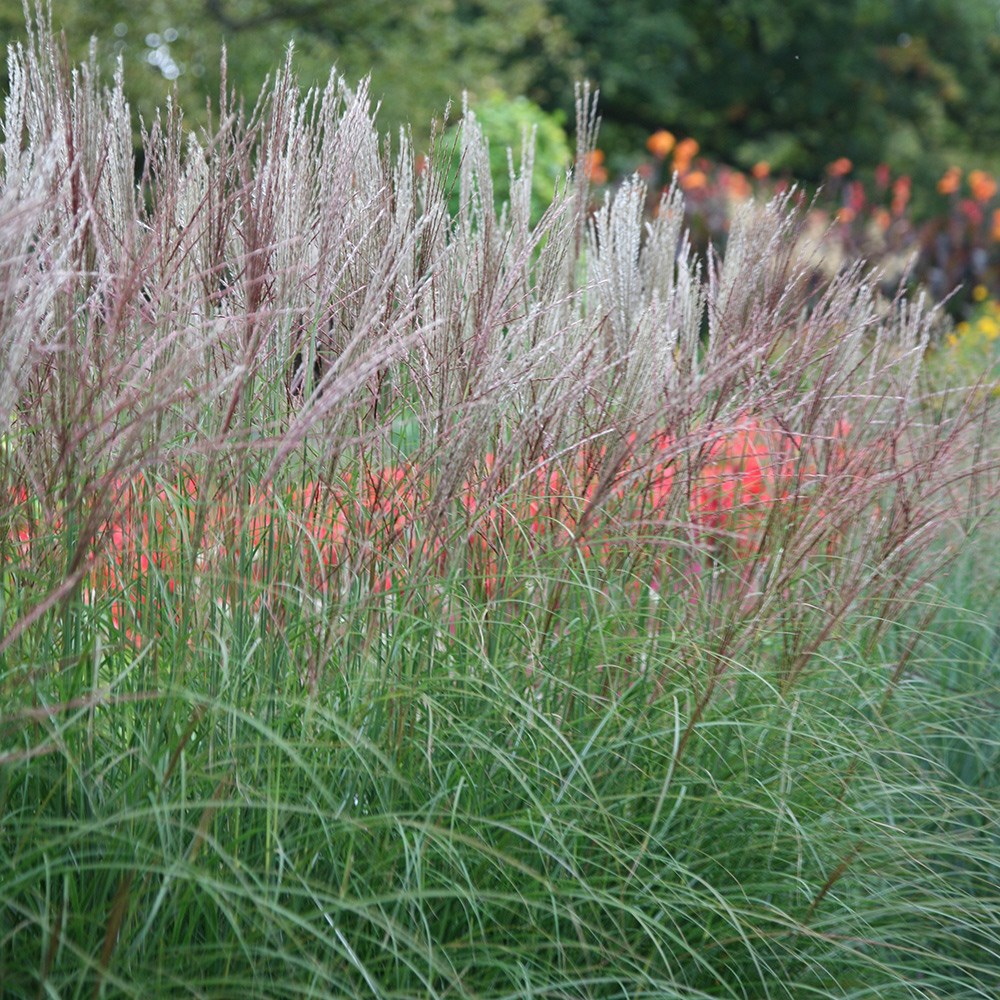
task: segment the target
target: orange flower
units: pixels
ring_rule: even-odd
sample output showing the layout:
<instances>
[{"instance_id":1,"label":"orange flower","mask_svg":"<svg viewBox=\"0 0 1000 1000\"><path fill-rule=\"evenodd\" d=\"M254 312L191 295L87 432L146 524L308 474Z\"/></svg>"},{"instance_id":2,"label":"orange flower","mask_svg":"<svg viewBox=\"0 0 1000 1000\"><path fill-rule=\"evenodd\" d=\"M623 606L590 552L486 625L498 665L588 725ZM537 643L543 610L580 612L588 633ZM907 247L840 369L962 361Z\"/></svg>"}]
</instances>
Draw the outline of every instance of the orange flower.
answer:
<instances>
[{"instance_id":1,"label":"orange flower","mask_svg":"<svg viewBox=\"0 0 1000 1000\"><path fill-rule=\"evenodd\" d=\"M606 183L608 179L607 169L603 166L605 155L600 149L596 149L585 154L584 162L583 166L585 174L591 183L600 185Z\"/></svg>"},{"instance_id":2,"label":"orange flower","mask_svg":"<svg viewBox=\"0 0 1000 1000\"><path fill-rule=\"evenodd\" d=\"M853 165L852 161L846 157L840 157L827 166L827 173L833 178L842 177L851 172Z\"/></svg>"},{"instance_id":3,"label":"orange flower","mask_svg":"<svg viewBox=\"0 0 1000 1000\"><path fill-rule=\"evenodd\" d=\"M675 136L670 132L664 129L660 129L652 134L648 139L646 145L651 154L657 158L662 160L669 154L676 144Z\"/></svg>"},{"instance_id":4,"label":"orange flower","mask_svg":"<svg viewBox=\"0 0 1000 1000\"><path fill-rule=\"evenodd\" d=\"M969 187L975 200L981 203L991 200L997 192L997 183L991 175L981 170L971 170L968 176Z\"/></svg>"},{"instance_id":5,"label":"orange flower","mask_svg":"<svg viewBox=\"0 0 1000 1000\"><path fill-rule=\"evenodd\" d=\"M848 206L842 206L837 213L837 221L843 224L848 224L854 220L856 213L852 207Z\"/></svg>"},{"instance_id":6,"label":"orange flower","mask_svg":"<svg viewBox=\"0 0 1000 1000\"><path fill-rule=\"evenodd\" d=\"M872 214L872 219L876 226L883 232L887 231L891 223L891 217L889 212L883 207L879 207L874 210Z\"/></svg>"},{"instance_id":7,"label":"orange flower","mask_svg":"<svg viewBox=\"0 0 1000 1000\"><path fill-rule=\"evenodd\" d=\"M991 239L995 242L1000 243L1000 209L995 209L992 214L991 235Z\"/></svg>"},{"instance_id":8,"label":"orange flower","mask_svg":"<svg viewBox=\"0 0 1000 1000\"><path fill-rule=\"evenodd\" d=\"M699 190L704 189L707 185L707 180L706 175L701 171L697 170L686 173L682 173L681 186L686 190Z\"/></svg>"},{"instance_id":9,"label":"orange flower","mask_svg":"<svg viewBox=\"0 0 1000 1000\"><path fill-rule=\"evenodd\" d=\"M952 166L947 169L945 173L938 182L937 187L938 192L944 195L954 194L959 189L961 180L962 172L961 168L956 166Z\"/></svg>"},{"instance_id":10,"label":"orange flower","mask_svg":"<svg viewBox=\"0 0 1000 1000\"><path fill-rule=\"evenodd\" d=\"M682 174L686 173L690 168L691 162L700 149L698 142L692 138L688 137L680 141L675 148L673 162L673 167L676 172Z\"/></svg>"},{"instance_id":11,"label":"orange flower","mask_svg":"<svg viewBox=\"0 0 1000 1000\"><path fill-rule=\"evenodd\" d=\"M375 593L390 592L406 582L413 567L420 566L420 581L428 570L445 571L450 564L443 544L422 534L420 522L432 496L431 481L411 465L364 466L354 490L348 473L343 488L309 481L279 497L270 488L249 490L248 502L232 508L223 497L216 497L196 545L207 560L236 557L255 583L265 582L261 550L301 538L302 563L310 583L324 593L348 575L357 583L356 554L364 553L363 577ZM849 463L850 424L839 420L821 445L811 445L774 423L747 413L711 435L709 452L693 481L675 475L679 445L667 431L645 439L650 450L640 468L629 468L630 458L611 484L617 501L630 502L629 489L639 486L640 518L663 512L673 517L683 503L704 542L714 549L730 545L740 555L753 552L766 531L775 504L787 504L790 517L806 502L798 484L820 475L834 475ZM499 595L507 584L506 535L514 533L530 546L561 545L564 538L577 539L582 557L612 558L612 547L584 538L587 523L581 514L596 503L608 454L604 447L587 445L572 460L562 456L558 464L543 460L515 502L500 504L491 476L496 457L483 454L477 472L464 482L460 496L468 516L465 559L470 574L487 597ZM182 540L194 526L196 504L178 504L172 490L142 477L115 485L120 507L101 530L108 547L93 563L84 600L108 609L111 623L137 648L152 640L160 622L176 612L166 595L174 591L174 567L181 563ZM26 512L10 528L10 537L30 546L34 527ZM175 489L197 501L197 483L182 474ZM17 488L7 494L16 507L28 503L27 489ZM222 595L222 600L236 599L238 580ZM991 320L986 336L1000 335L1000 327ZM628 445L638 445L634 431Z\"/></svg>"},{"instance_id":12,"label":"orange flower","mask_svg":"<svg viewBox=\"0 0 1000 1000\"><path fill-rule=\"evenodd\" d=\"M733 171L726 176L726 183L730 197L738 201L743 201L750 197L752 193L752 188L744 173L737 171Z\"/></svg>"},{"instance_id":13,"label":"orange flower","mask_svg":"<svg viewBox=\"0 0 1000 1000\"><path fill-rule=\"evenodd\" d=\"M770 164L766 161L757 161L750 170L754 178L759 181L765 179L769 176L771 171Z\"/></svg>"},{"instance_id":14,"label":"orange flower","mask_svg":"<svg viewBox=\"0 0 1000 1000\"><path fill-rule=\"evenodd\" d=\"M892 200L892 211L894 215L898 216L902 215L910 199L911 187L911 180L908 176L904 175L896 179L892 188L893 195Z\"/></svg>"}]
</instances>

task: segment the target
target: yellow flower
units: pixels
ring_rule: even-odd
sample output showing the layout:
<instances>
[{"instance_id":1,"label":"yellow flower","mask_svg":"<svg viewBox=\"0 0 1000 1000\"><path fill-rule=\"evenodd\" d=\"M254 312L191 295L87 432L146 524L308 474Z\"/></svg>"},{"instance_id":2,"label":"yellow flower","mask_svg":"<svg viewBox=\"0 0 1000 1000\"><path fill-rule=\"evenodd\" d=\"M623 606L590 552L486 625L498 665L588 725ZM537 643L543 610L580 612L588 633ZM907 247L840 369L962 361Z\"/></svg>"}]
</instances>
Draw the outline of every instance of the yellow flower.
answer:
<instances>
[{"instance_id":1,"label":"yellow flower","mask_svg":"<svg viewBox=\"0 0 1000 1000\"><path fill-rule=\"evenodd\" d=\"M984 316L979 319L977 326L979 330L989 340L994 342L1000 334L1000 324L994 319L988 316Z\"/></svg>"},{"instance_id":2,"label":"yellow flower","mask_svg":"<svg viewBox=\"0 0 1000 1000\"><path fill-rule=\"evenodd\" d=\"M975 302L983 302L988 296L988 290L983 284L977 284L972 291L972 297Z\"/></svg>"}]
</instances>

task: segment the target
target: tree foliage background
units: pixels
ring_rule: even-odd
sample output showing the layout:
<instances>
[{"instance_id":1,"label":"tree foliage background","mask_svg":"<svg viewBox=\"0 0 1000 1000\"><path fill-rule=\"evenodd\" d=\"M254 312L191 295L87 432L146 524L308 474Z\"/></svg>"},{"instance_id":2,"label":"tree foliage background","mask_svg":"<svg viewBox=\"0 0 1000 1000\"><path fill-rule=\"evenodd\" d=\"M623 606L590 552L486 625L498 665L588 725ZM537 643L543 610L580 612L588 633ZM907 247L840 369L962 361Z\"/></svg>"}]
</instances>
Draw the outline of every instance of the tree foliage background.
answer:
<instances>
[{"instance_id":1,"label":"tree foliage background","mask_svg":"<svg viewBox=\"0 0 1000 1000\"><path fill-rule=\"evenodd\" d=\"M602 142L612 163L626 164L653 130L663 127L698 139L705 153L745 168L762 159L805 180L819 179L827 162L843 155L862 168L889 161L895 169L930 178L950 164L1000 167L1000 2L996 0L755 0L490 0L154 0L140 5L127 0L52 0L54 24L66 32L70 59L80 58L93 35L107 69L122 55L127 89L146 120L174 88L192 126L202 120L207 98L219 92L219 49L227 47L230 84L251 100L267 73L280 64L289 41L294 41L298 74L305 85L325 81L333 64L349 80L372 74L372 96L381 103L380 122L389 131L411 122L418 142L428 136L432 117L441 117L449 100L459 106L463 90L482 100L500 92L526 96L550 112L568 113L574 79L589 77L600 89L604 123ZM25 34L21 0L0 0L0 35L9 43Z\"/></svg>"},{"instance_id":2,"label":"tree foliage background","mask_svg":"<svg viewBox=\"0 0 1000 1000\"><path fill-rule=\"evenodd\" d=\"M744 168L761 159L806 179L819 179L826 164L843 155L864 166L889 161L897 170L938 175L943 162L996 156L1000 129L1000 5L994 0L749 0L623 0L611 5L597 0L552 0L553 11L565 18L587 72L600 80L605 119L616 137L641 139L657 124L695 136L707 150Z\"/></svg>"}]
</instances>

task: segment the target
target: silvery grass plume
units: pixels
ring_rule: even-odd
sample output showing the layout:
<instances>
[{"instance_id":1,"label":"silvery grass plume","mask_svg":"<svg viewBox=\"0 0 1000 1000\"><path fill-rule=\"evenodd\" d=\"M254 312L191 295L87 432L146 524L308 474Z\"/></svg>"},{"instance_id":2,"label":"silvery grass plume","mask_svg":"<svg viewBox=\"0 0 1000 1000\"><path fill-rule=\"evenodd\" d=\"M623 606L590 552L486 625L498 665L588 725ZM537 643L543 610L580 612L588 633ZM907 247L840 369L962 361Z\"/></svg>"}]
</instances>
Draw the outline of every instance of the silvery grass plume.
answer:
<instances>
[{"instance_id":1,"label":"silvery grass plume","mask_svg":"<svg viewBox=\"0 0 1000 1000\"><path fill-rule=\"evenodd\" d=\"M788 196L738 213L723 259L697 260L681 227L683 195L673 187L647 219L643 184L633 178L592 210L584 172L568 174L538 226L529 225L531 137L505 206L495 205L486 138L466 108L458 176L449 175L450 150L435 148L421 171L405 132L392 144L378 136L365 83L353 89L334 73L325 87L300 93L289 59L249 111L223 88L210 129L191 135L173 104L143 130L143 176L134 183L130 115L119 75L103 88L94 59L70 73L42 20L28 42L10 52L11 91L5 106L0 229L5 247L0 414L5 426L5 484L34 522L75 525L68 563L35 578L37 614L72 595L99 549L124 485L141 472L197 476L203 521L218 500L248 503L251 492L308 480L334 489L395 466L426 495L413 527L446 575L461 570L464 547L493 511L522 508L541 475L562 491L546 558L605 548L613 565L664 595L689 588L671 612L723 663L740 659L762 634L783 634L793 679L861 602L892 616L935 570L936 541L986 508L994 496L983 392L948 405L923 398L921 372L936 312L901 297L885 309L872 278L854 266L817 289L814 270L797 252L800 219ZM752 552L738 554L723 527L709 539L691 512L699 486L720 445L750 419L770 430L791 501L773 506ZM501 562L539 574L528 590L551 621L561 607L565 582L523 533L503 540ZM596 139L594 98L584 89L577 101L581 159ZM374 577L375 550L361 545L343 564L344 583ZM644 507L657 468L673 482L667 503ZM583 454L587 482L574 484ZM457 185L458 214L447 208Z\"/></svg>"}]
</instances>

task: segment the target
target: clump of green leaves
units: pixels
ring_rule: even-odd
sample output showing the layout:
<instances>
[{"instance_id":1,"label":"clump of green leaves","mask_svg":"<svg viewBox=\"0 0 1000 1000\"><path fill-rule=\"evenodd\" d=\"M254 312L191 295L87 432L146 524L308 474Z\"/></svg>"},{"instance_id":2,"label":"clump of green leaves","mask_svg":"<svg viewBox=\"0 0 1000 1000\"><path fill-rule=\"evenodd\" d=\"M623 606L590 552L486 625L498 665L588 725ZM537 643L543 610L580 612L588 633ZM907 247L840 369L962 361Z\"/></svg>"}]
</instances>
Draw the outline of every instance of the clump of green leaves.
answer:
<instances>
[{"instance_id":1,"label":"clump of green leaves","mask_svg":"<svg viewBox=\"0 0 1000 1000\"><path fill-rule=\"evenodd\" d=\"M510 198L511 178L528 165L531 179L531 224L537 224L546 208L550 205L558 187L563 184L572 161L570 145L559 114L547 114L536 104L524 97L511 98L499 91L495 91L485 98L466 105L464 112L465 126L457 125L447 130L439 141L439 148L451 150L451 173L457 177L460 168L461 148L459 137L462 128L479 126L489 143L489 158L493 183L493 193L497 210ZM459 193L455 189L450 200L451 210L458 211Z\"/></svg>"}]
</instances>

